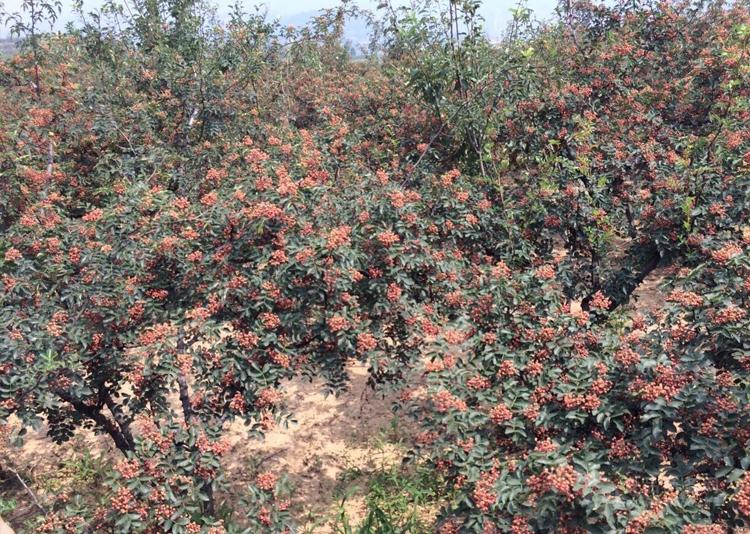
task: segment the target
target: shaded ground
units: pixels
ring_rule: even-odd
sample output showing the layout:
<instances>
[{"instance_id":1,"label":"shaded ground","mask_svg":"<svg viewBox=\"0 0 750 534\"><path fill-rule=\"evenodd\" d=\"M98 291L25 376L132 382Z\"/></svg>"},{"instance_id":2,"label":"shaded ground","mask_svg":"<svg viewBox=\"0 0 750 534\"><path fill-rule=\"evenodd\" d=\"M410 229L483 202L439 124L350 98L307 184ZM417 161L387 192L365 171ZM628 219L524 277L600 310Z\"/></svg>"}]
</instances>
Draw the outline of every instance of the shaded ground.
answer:
<instances>
[{"instance_id":1,"label":"shaded ground","mask_svg":"<svg viewBox=\"0 0 750 534\"><path fill-rule=\"evenodd\" d=\"M660 289L660 285L664 282L673 267L656 267L635 290L632 294L627 307L644 315L648 314L658 316L664 306L665 293Z\"/></svg>"},{"instance_id":2,"label":"shaded ground","mask_svg":"<svg viewBox=\"0 0 750 534\"><path fill-rule=\"evenodd\" d=\"M20 429L18 420L12 419L0 432L0 515L18 532L28 531L27 524L43 513L41 509L51 498L62 496L75 491L85 491L101 482L101 471L119 454L106 438L84 431L78 432L71 441L58 447L42 431L30 431L25 435L22 447L12 445L14 433Z\"/></svg>"}]
</instances>

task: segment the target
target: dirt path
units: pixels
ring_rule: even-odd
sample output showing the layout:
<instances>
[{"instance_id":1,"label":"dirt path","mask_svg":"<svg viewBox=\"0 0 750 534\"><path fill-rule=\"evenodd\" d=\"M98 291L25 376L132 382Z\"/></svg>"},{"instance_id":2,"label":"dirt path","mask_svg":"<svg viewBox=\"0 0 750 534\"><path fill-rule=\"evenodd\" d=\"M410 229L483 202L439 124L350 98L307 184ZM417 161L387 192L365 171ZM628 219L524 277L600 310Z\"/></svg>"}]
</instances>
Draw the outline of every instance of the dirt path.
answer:
<instances>
[{"instance_id":1,"label":"dirt path","mask_svg":"<svg viewBox=\"0 0 750 534\"><path fill-rule=\"evenodd\" d=\"M650 315L659 316L665 303L665 294L660 287L670 273L672 267L658 267L652 271L634 291L627 306L631 309L644 315Z\"/></svg>"}]
</instances>

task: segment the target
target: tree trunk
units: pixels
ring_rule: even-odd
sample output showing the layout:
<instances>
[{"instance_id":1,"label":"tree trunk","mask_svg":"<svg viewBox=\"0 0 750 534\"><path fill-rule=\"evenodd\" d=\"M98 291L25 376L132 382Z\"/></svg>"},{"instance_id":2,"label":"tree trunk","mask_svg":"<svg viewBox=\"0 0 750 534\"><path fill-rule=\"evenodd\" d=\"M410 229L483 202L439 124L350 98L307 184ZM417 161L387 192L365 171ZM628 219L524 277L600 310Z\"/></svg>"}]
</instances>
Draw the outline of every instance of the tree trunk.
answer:
<instances>
[{"instance_id":1,"label":"tree trunk","mask_svg":"<svg viewBox=\"0 0 750 534\"><path fill-rule=\"evenodd\" d=\"M107 433L112 439L116 447L124 454L134 450L134 441L128 426L122 428L103 413L100 407L88 405L79 400L73 398L63 391L58 391L57 394L63 401L70 403L77 412L85 416L95 422L98 428Z\"/></svg>"},{"instance_id":2,"label":"tree trunk","mask_svg":"<svg viewBox=\"0 0 750 534\"><path fill-rule=\"evenodd\" d=\"M631 246L623 267L603 283L602 291L612 302L611 310L628 302L633 292L643 281L659 264L662 259L658 248L655 243L651 242L645 245L636 244ZM593 295L589 295L582 300L582 308L588 311Z\"/></svg>"}]
</instances>

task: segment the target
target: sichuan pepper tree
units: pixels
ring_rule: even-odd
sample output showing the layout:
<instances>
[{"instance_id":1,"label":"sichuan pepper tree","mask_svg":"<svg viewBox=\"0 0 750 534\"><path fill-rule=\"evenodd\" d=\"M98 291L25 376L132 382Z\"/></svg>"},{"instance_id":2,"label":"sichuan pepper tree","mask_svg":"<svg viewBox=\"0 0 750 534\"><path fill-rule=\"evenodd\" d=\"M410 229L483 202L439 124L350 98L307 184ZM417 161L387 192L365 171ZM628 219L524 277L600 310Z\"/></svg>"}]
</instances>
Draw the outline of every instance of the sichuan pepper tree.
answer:
<instances>
[{"instance_id":1,"label":"sichuan pepper tree","mask_svg":"<svg viewBox=\"0 0 750 534\"><path fill-rule=\"evenodd\" d=\"M439 159L456 161L486 178L488 190L508 205L525 205L524 225L541 249L566 248L566 292L588 306L595 293L601 289L616 306L627 302L632 291L658 264L673 262L685 253L684 241L708 209L740 191L725 191L725 182L746 150L747 135L743 126L747 112L748 11L743 5L717 2L675 3L616 3L605 6L587 2L562 2L553 21L532 25L528 13L519 9L509 30L498 46L491 46L481 34L482 21L474 2L450 2L420 6L417 10L390 10L387 47L400 61L394 63L396 71L426 103L439 127L425 144ZM733 154L731 163L722 153L727 146Z\"/></svg>"},{"instance_id":2,"label":"sichuan pepper tree","mask_svg":"<svg viewBox=\"0 0 750 534\"><path fill-rule=\"evenodd\" d=\"M662 321L610 312L611 303L601 292L594 296L590 312L572 309L555 278L557 266L546 263L534 271L515 271L503 263L479 265L451 299L463 312L440 330L425 366L426 387L408 392L404 398L424 426L417 440L422 450L454 490L454 504L446 508L440 532L528 532L593 530L639 532L650 529L718 532L747 523L745 482L748 465L747 433L750 423L747 417L747 277L746 244L730 241L717 249L704 242L702 252L707 258L667 294L670 304Z\"/></svg>"},{"instance_id":3,"label":"sichuan pepper tree","mask_svg":"<svg viewBox=\"0 0 750 534\"><path fill-rule=\"evenodd\" d=\"M79 426L107 435L128 460L131 474L115 480L110 504L120 515L93 514L95 519L134 529L158 527L182 533L194 522L207 528L215 524L215 494L220 485L221 428L238 417L260 432L272 427L280 415L283 380L299 374L323 377L333 392L346 387L346 363L354 357L370 363L373 383L400 379L420 354L421 338L413 333L414 308L453 286L452 263L462 258L459 250L445 249L430 213L439 213L446 237L476 234L490 217L488 201L478 191L434 196L436 185L445 188L458 174L453 172L426 184L424 195L399 186L384 169L370 176L340 154L328 155L309 132L286 130L284 139L270 136L262 149L248 136L226 151L224 165L210 169L195 187L197 198L180 197L162 186L123 182L114 187L120 191L117 204L93 209L77 220L64 211L60 194L52 194L25 211L6 237L3 270L2 319L10 334L2 341L6 358L1 381L4 415L15 414L27 425L46 423L49 435L58 442L68 440ZM331 160L348 164L335 176L325 168ZM159 504L164 512L153 515L151 505ZM149 430L155 424L165 435Z\"/></svg>"},{"instance_id":4,"label":"sichuan pepper tree","mask_svg":"<svg viewBox=\"0 0 750 534\"><path fill-rule=\"evenodd\" d=\"M166 27L141 21L124 32L87 30L67 40L49 41L50 51L80 54L72 72L50 55L45 108L62 110L52 115L40 109L18 81L31 64L29 56L3 65L4 89L17 103L1 134L26 153L20 165L5 148L3 170L29 187L2 239L0 319L8 334L0 339L2 417L13 414L64 442L81 426L103 433L123 454L99 503L73 498L42 525L44 531L130 530L279 532L291 528L287 488L277 473L260 473L249 483L241 508L223 492L224 426L239 418L256 435L284 420L283 387L287 378L320 376L334 393L346 385L346 364L354 358L369 363L372 382L405 383L403 398L426 427L418 444L458 497L444 508L440 525L444 532L581 530L718 532L743 525L747 515L745 437L747 297L746 237L748 157L744 9L715 6L564 6L560 23L530 34L515 33L506 49L491 48L476 33L457 53L438 51L443 60L480 59L458 75L472 87L443 85L454 113L475 102L470 114L450 120L402 88L413 59L390 57L388 66L346 63L329 32L312 33L295 51L311 61L283 62L267 25L255 19L195 43L196 11L179 11ZM666 317L648 318L615 310L622 277L625 297L644 274L639 254L653 267L654 248L673 262ZM45 170L45 134L55 128L55 180L34 181ZM495 65L509 66L479 101L475 77ZM408 382L424 353L427 390ZM455 145L474 146L479 118L482 149L473 161ZM452 168L480 163L492 166L478 179ZM613 235L629 240L626 258L615 253ZM583 312L570 305L571 296L585 296ZM181 56L203 61L197 72Z\"/></svg>"}]
</instances>

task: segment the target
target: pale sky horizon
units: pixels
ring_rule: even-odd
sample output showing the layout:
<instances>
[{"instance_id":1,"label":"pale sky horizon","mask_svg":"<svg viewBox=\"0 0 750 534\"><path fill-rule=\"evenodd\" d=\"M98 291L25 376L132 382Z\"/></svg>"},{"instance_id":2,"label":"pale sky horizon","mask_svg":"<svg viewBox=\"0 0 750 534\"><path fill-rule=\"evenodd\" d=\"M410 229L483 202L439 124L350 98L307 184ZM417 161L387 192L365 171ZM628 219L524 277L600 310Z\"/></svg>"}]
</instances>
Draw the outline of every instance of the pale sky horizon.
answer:
<instances>
[{"instance_id":1,"label":"pale sky horizon","mask_svg":"<svg viewBox=\"0 0 750 534\"><path fill-rule=\"evenodd\" d=\"M322 9L334 7L340 4L340 0L296 0L274 1L251 0L242 3L248 12L257 5L267 8L270 18L285 18L317 11ZM485 20L485 29L489 35L499 35L511 19L510 10L518 4L517 0L494 1L488 0L483 3L480 12ZM551 16L556 5L556 0L526 0L526 5L540 18L547 18ZM63 5L59 20L54 29L61 30L69 22L76 21L77 17L72 9L73 0L62 0ZM0 12L14 13L20 11L23 0L0 0ZM208 0L209 4L216 6L219 14L226 13L230 5L234 4L234 0ZM84 0L84 8L86 12L99 8L105 2L101 0ZM377 7L378 0L355 0L355 4L363 8L373 10ZM3 19L0 23L0 38L5 38L11 35ZM404 5L410 3L405 0L393 3Z\"/></svg>"}]
</instances>

